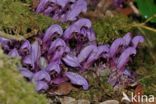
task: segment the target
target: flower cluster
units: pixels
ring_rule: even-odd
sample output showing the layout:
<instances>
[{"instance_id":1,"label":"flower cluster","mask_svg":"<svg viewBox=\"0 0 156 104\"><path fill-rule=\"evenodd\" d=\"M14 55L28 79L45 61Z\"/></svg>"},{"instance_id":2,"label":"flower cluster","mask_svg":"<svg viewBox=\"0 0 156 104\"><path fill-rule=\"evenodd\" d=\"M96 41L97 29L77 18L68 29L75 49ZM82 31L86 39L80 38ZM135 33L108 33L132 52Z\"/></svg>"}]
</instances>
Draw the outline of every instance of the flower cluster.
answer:
<instances>
[{"instance_id":1,"label":"flower cluster","mask_svg":"<svg viewBox=\"0 0 156 104\"><path fill-rule=\"evenodd\" d=\"M79 14L81 13L85 13L87 10L87 2L84 0L40 0L40 2L37 8L36 7L36 12L39 13L43 13L43 14L51 17L55 20L58 20L63 22L68 21L72 21L76 20Z\"/></svg>"},{"instance_id":2,"label":"flower cluster","mask_svg":"<svg viewBox=\"0 0 156 104\"><path fill-rule=\"evenodd\" d=\"M113 86L119 84L121 75L125 75L127 78L132 77L131 73L127 69L127 65L132 55L136 55L136 49L139 43L144 41L144 38L141 36L136 36L133 38L131 37L131 33L127 33L123 38L119 38L114 41L111 45L107 44L99 45L96 43L96 39L94 31L93 32L91 21L87 19L83 18L77 21L64 30L59 25L55 24L51 26L46 30L44 34L36 38L36 40L32 43L28 40L21 42L0 38L0 43L5 53L12 57L21 57L22 61L22 67L18 69L20 69L20 71L24 77L36 84L36 91L46 91L54 86L58 86L63 83L69 81L74 85L82 86L85 91L90 87L86 79L78 73L81 73L88 70L98 59L105 60L107 61L104 64L108 66L112 70L112 74L110 76L109 81Z\"/></svg>"}]
</instances>

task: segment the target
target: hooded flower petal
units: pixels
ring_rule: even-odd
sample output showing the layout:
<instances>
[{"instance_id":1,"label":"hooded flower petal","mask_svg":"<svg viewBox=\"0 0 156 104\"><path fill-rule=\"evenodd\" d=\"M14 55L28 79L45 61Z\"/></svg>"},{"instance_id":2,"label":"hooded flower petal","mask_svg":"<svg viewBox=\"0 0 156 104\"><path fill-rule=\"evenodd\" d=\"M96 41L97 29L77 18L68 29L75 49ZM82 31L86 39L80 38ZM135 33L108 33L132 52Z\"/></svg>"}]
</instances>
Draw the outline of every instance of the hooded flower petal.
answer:
<instances>
[{"instance_id":1,"label":"hooded flower petal","mask_svg":"<svg viewBox=\"0 0 156 104\"><path fill-rule=\"evenodd\" d=\"M110 48L110 53L111 57L114 57L116 54L117 53L119 52L120 47L125 45L125 40L123 38L119 38L115 40L112 44Z\"/></svg>"},{"instance_id":2,"label":"hooded flower petal","mask_svg":"<svg viewBox=\"0 0 156 104\"><path fill-rule=\"evenodd\" d=\"M53 55L52 60L51 58L51 63L53 61L60 60L61 59L63 55L66 50L62 47L59 47L55 52Z\"/></svg>"},{"instance_id":3,"label":"hooded flower petal","mask_svg":"<svg viewBox=\"0 0 156 104\"><path fill-rule=\"evenodd\" d=\"M33 79L33 81L38 81L45 80L49 82L50 82L51 78L50 76L46 71L42 70L34 74Z\"/></svg>"},{"instance_id":4,"label":"hooded flower petal","mask_svg":"<svg viewBox=\"0 0 156 104\"><path fill-rule=\"evenodd\" d=\"M85 61L89 56L93 50L98 46L95 45L91 45L87 46L83 49L81 51L79 55L77 56L80 63Z\"/></svg>"},{"instance_id":5,"label":"hooded flower petal","mask_svg":"<svg viewBox=\"0 0 156 104\"><path fill-rule=\"evenodd\" d=\"M137 48L135 47L137 47L139 43L143 43L144 41L144 37L142 36L135 36L132 40L133 47Z\"/></svg>"},{"instance_id":6,"label":"hooded flower petal","mask_svg":"<svg viewBox=\"0 0 156 104\"><path fill-rule=\"evenodd\" d=\"M27 39L22 45L20 49L21 50L27 49L27 50L31 51L31 45L29 41Z\"/></svg>"},{"instance_id":7,"label":"hooded flower petal","mask_svg":"<svg viewBox=\"0 0 156 104\"><path fill-rule=\"evenodd\" d=\"M89 87L87 80L78 74L71 72L66 72L65 75L68 79L69 77L69 81L70 80L72 84L78 85L82 85L84 90L87 90Z\"/></svg>"},{"instance_id":8,"label":"hooded flower petal","mask_svg":"<svg viewBox=\"0 0 156 104\"><path fill-rule=\"evenodd\" d=\"M47 83L47 82L42 81L38 81L34 84L36 84L36 91L38 91L38 92L42 90L47 90L49 87Z\"/></svg>"},{"instance_id":9,"label":"hooded flower petal","mask_svg":"<svg viewBox=\"0 0 156 104\"><path fill-rule=\"evenodd\" d=\"M26 68L22 68L21 67L20 72L22 75L30 80L31 80L34 74L29 70Z\"/></svg>"},{"instance_id":10,"label":"hooded flower petal","mask_svg":"<svg viewBox=\"0 0 156 104\"><path fill-rule=\"evenodd\" d=\"M66 39L66 40L71 38L72 37L72 33L76 33L80 32L80 29L75 26L76 25L72 25L70 26L66 29L64 33L63 38Z\"/></svg>"},{"instance_id":11,"label":"hooded flower petal","mask_svg":"<svg viewBox=\"0 0 156 104\"><path fill-rule=\"evenodd\" d=\"M46 68L45 70L48 72L54 71L58 73L62 72L61 71L60 65L59 62L55 61L56 62L51 62Z\"/></svg>"},{"instance_id":12,"label":"hooded flower petal","mask_svg":"<svg viewBox=\"0 0 156 104\"><path fill-rule=\"evenodd\" d=\"M123 38L125 40L126 44L127 47L130 43L132 39L131 34L129 31Z\"/></svg>"},{"instance_id":13,"label":"hooded flower petal","mask_svg":"<svg viewBox=\"0 0 156 104\"><path fill-rule=\"evenodd\" d=\"M40 2L36 10L37 13L43 12L45 8L45 7L49 0L40 0Z\"/></svg>"},{"instance_id":14,"label":"hooded flower petal","mask_svg":"<svg viewBox=\"0 0 156 104\"><path fill-rule=\"evenodd\" d=\"M12 57L20 57L19 53L18 53L17 49L14 49L10 51L8 55Z\"/></svg>"},{"instance_id":15,"label":"hooded flower petal","mask_svg":"<svg viewBox=\"0 0 156 104\"><path fill-rule=\"evenodd\" d=\"M32 50L31 54L32 62L34 63L39 60L39 59L41 55L41 49L40 45L38 41L35 41L32 45Z\"/></svg>"},{"instance_id":16,"label":"hooded flower petal","mask_svg":"<svg viewBox=\"0 0 156 104\"><path fill-rule=\"evenodd\" d=\"M65 41L60 38L57 39L52 42L48 51L48 53L52 53L53 52L59 47L66 47L66 43L64 42Z\"/></svg>"},{"instance_id":17,"label":"hooded flower petal","mask_svg":"<svg viewBox=\"0 0 156 104\"><path fill-rule=\"evenodd\" d=\"M61 26L60 26L56 24L55 24L51 26L46 30L45 35L43 39L44 43L45 42L50 39L51 39L52 36L56 34L55 33L59 34L61 36L63 34L63 30L62 30Z\"/></svg>"},{"instance_id":18,"label":"hooded flower petal","mask_svg":"<svg viewBox=\"0 0 156 104\"><path fill-rule=\"evenodd\" d=\"M61 59L69 66L74 67L80 67L81 66L77 57L73 55L69 54L66 55L66 56Z\"/></svg>"},{"instance_id":19,"label":"hooded flower petal","mask_svg":"<svg viewBox=\"0 0 156 104\"><path fill-rule=\"evenodd\" d=\"M126 64L127 64L129 60L131 55L135 55L136 53L136 49L134 47L130 47L126 49L120 56L118 60L117 68L120 70L126 69L124 68Z\"/></svg>"},{"instance_id":20,"label":"hooded flower petal","mask_svg":"<svg viewBox=\"0 0 156 104\"><path fill-rule=\"evenodd\" d=\"M85 18L81 18L83 19L80 19L73 24L74 25L78 28L81 29L82 27L91 28L92 24L90 20Z\"/></svg>"},{"instance_id":21,"label":"hooded flower petal","mask_svg":"<svg viewBox=\"0 0 156 104\"><path fill-rule=\"evenodd\" d=\"M31 55L27 55L29 56L25 56L23 60L23 64L29 65L33 66L31 67L34 68L34 61L33 63Z\"/></svg>"},{"instance_id":22,"label":"hooded flower petal","mask_svg":"<svg viewBox=\"0 0 156 104\"><path fill-rule=\"evenodd\" d=\"M76 1L72 6L71 9L67 14L67 18L65 19L70 20L72 21L77 19L75 18L82 12L86 12L87 10L87 2L84 0L80 0Z\"/></svg>"},{"instance_id":23,"label":"hooded flower petal","mask_svg":"<svg viewBox=\"0 0 156 104\"><path fill-rule=\"evenodd\" d=\"M92 42L92 41L96 41L95 31L94 33L93 29L90 28L87 32L87 36L88 40Z\"/></svg>"},{"instance_id":24,"label":"hooded flower petal","mask_svg":"<svg viewBox=\"0 0 156 104\"><path fill-rule=\"evenodd\" d=\"M69 1L70 0L51 0L52 2L59 5L63 8L64 8Z\"/></svg>"}]
</instances>

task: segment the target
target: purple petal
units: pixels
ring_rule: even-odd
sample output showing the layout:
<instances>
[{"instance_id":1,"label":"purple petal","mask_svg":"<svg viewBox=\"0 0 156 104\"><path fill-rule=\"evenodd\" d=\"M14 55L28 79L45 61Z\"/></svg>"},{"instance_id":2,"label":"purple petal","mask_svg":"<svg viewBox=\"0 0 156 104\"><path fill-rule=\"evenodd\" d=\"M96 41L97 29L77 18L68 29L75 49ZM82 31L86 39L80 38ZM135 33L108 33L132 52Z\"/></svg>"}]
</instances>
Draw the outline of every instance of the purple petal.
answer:
<instances>
[{"instance_id":1,"label":"purple petal","mask_svg":"<svg viewBox=\"0 0 156 104\"><path fill-rule=\"evenodd\" d=\"M58 78L51 80L51 83L58 85L67 81L68 79L64 77L58 77Z\"/></svg>"},{"instance_id":2,"label":"purple petal","mask_svg":"<svg viewBox=\"0 0 156 104\"><path fill-rule=\"evenodd\" d=\"M125 66L128 62L130 58L131 55L135 55L136 53L136 49L134 47L130 47L126 49L120 56L118 60L117 68L120 70L123 70Z\"/></svg>"},{"instance_id":3,"label":"purple petal","mask_svg":"<svg viewBox=\"0 0 156 104\"><path fill-rule=\"evenodd\" d=\"M33 63L31 55L26 56L23 60L23 63L27 65L31 65L33 69L34 67L34 61Z\"/></svg>"},{"instance_id":4,"label":"purple petal","mask_svg":"<svg viewBox=\"0 0 156 104\"><path fill-rule=\"evenodd\" d=\"M66 50L64 48L60 47L55 51L54 55L53 53L53 58L52 56L51 63L53 61L60 60L61 59L63 55Z\"/></svg>"},{"instance_id":5,"label":"purple petal","mask_svg":"<svg viewBox=\"0 0 156 104\"><path fill-rule=\"evenodd\" d=\"M85 18L81 18L83 19L80 19L73 24L74 25L80 29L83 27L90 28L91 28L92 24L90 20Z\"/></svg>"},{"instance_id":6,"label":"purple petal","mask_svg":"<svg viewBox=\"0 0 156 104\"><path fill-rule=\"evenodd\" d=\"M103 54L108 54L110 50L109 46L110 47L109 45L101 45L99 46L98 47L98 51L97 55L99 56Z\"/></svg>"},{"instance_id":7,"label":"purple petal","mask_svg":"<svg viewBox=\"0 0 156 104\"><path fill-rule=\"evenodd\" d=\"M132 40L133 47L137 48L135 47L137 47L139 43L143 43L144 41L144 37L142 36L135 36Z\"/></svg>"},{"instance_id":8,"label":"purple petal","mask_svg":"<svg viewBox=\"0 0 156 104\"><path fill-rule=\"evenodd\" d=\"M34 84L36 84L36 91L47 90L49 87L47 83L43 81L38 81Z\"/></svg>"},{"instance_id":9,"label":"purple petal","mask_svg":"<svg viewBox=\"0 0 156 104\"><path fill-rule=\"evenodd\" d=\"M42 70L34 74L33 79L33 81L38 81L45 80L49 82L50 82L51 78L50 76L46 71Z\"/></svg>"},{"instance_id":10,"label":"purple petal","mask_svg":"<svg viewBox=\"0 0 156 104\"><path fill-rule=\"evenodd\" d=\"M69 81L70 80L72 84L78 85L82 85L84 90L87 90L89 87L87 80L78 74L76 73L70 72L66 72L65 75L68 79L69 77Z\"/></svg>"},{"instance_id":11,"label":"purple petal","mask_svg":"<svg viewBox=\"0 0 156 104\"><path fill-rule=\"evenodd\" d=\"M71 55L67 54L66 56L61 59L66 63L64 64L68 64L66 65L73 67L80 67L81 66L77 57L73 55L69 54Z\"/></svg>"},{"instance_id":12,"label":"purple petal","mask_svg":"<svg viewBox=\"0 0 156 104\"><path fill-rule=\"evenodd\" d=\"M98 46L94 45L90 45L88 46L87 46L83 49L81 51L79 55L78 54L78 59L80 63L85 61L89 56L93 50Z\"/></svg>"},{"instance_id":13,"label":"purple petal","mask_svg":"<svg viewBox=\"0 0 156 104\"><path fill-rule=\"evenodd\" d=\"M60 26L56 24L55 24L51 26L46 30L45 35L43 39L44 43L45 42L50 39L51 39L52 36L56 34L55 33L59 34L61 36L63 34L63 30L62 30L61 26Z\"/></svg>"},{"instance_id":14,"label":"purple petal","mask_svg":"<svg viewBox=\"0 0 156 104\"><path fill-rule=\"evenodd\" d=\"M59 47L66 47L66 43L64 42L65 41L60 38L57 39L52 42L48 51L48 53L52 53L53 52Z\"/></svg>"},{"instance_id":15,"label":"purple petal","mask_svg":"<svg viewBox=\"0 0 156 104\"><path fill-rule=\"evenodd\" d=\"M56 62L51 62L46 68L45 70L49 72L54 71L58 73L62 72L61 71L60 65L59 62L55 61Z\"/></svg>"},{"instance_id":16,"label":"purple petal","mask_svg":"<svg viewBox=\"0 0 156 104\"><path fill-rule=\"evenodd\" d=\"M27 50L31 51L31 45L29 41L27 39L22 45L20 49L21 51L25 49L29 49Z\"/></svg>"},{"instance_id":17,"label":"purple petal","mask_svg":"<svg viewBox=\"0 0 156 104\"><path fill-rule=\"evenodd\" d=\"M32 45L32 53L31 51L32 62L34 63L39 60L39 59L41 55L41 48L38 41L35 41Z\"/></svg>"},{"instance_id":18,"label":"purple petal","mask_svg":"<svg viewBox=\"0 0 156 104\"><path fill-rule=\"evenodd\" d=\"M14 49L10 51L8 55L12 57L20 57L19 53L18 53L17 49Z\"/></svg>"},{"instance_id":19,"label":"purple petal","mask_svg":"<svg viewBox=\"0 0 156 104\"><path fill-rule=\"evenodd\" d=\"M72 6L71 9L67 14L67 20L72 20L70 21L76 20L76 17L82 12L86 12L87 10L87 2L84 0L80 0L76 1Z\"/></svg>"},{"instance_id":20,"label":"purple petal","mask_svg":"<svg viewBox=\"0 0 156 104\"><path fill-rule=\"evenodd\" d=\"M72 33L79 33L80 31L81 30L74 25L72 25L68 27L65 31L63 37L65 39L70 39L72 37Z\"/></svg>"},{"instance_id":21,"label":"purple petal","mask_svg":"<svg viewBox=\"0 0 156 104\"><path fill-rule=\"evenodd\" d=\"M49 0L40 0L40 2L36 10L37 13L43 12L45 8L45 7Z\"/></svg>"},{"instance_id":22,"label":"purple petal","mask_svg":"<svg viewBox=\"0 0 156 104\"><path fill-rule=\"evenodd\" d=\"M87 31L87 36L88 40L92 42L92 41L96 41L95 31L94 33L93 29L89 29L89 31Z\"/></svg>"},{"instance_id":23,"label":"purple petal","mask_svg":"<svg viewBox=\"0 0 156 104\"><path fill-rule=\"evenodd\" d=\"M52 2L59 5L63 8L64 8L69 1L70 0L51 0Z\"/></svg>"},{"instance_id":24,"label":"purple petal","mask_svg":"<svg viewBox=\"0 0 156 104\"><path fill-rule=\"evenodd\" d=\"M123 38L119 38L115 40L112 44L110 48L110 53L111 57L114 57L119 51L120 47L125 45L125 40Z\"/></svg>"},{"instance_id":25,"label":"purple petal","mask_svg":"<svg viewBox=\"0 0 156 104\"><path fill-rule=\"evenodd\" d=\"M29 70L26 68L22 68L21 67L20 72L22 75L30 80L31 80L34 74Z\"/></svg>"},{"instance_id":26,"label":"purple petal","mask_svg":"<svg viewBox=\"0 0 156 104\"><path fill-rule=\"evenodd\" d=\"M127 47L129 45L132 39L131 34L129 31L123 38L125 40Z\"/></svg>"},{"instance_id":27,"label":"purple petal","mask_svg":"<svg viewBox=\"0 0 156 104\"><path fill-rule=\"evenodd\" d=\"M87 60L84 64L83 67L84 69L88 69L93 63L93 62L99 58L100 58L98 52L98 48L97 47L95 48L94 49L89 56Z\"/></svg>"}]
</instances>

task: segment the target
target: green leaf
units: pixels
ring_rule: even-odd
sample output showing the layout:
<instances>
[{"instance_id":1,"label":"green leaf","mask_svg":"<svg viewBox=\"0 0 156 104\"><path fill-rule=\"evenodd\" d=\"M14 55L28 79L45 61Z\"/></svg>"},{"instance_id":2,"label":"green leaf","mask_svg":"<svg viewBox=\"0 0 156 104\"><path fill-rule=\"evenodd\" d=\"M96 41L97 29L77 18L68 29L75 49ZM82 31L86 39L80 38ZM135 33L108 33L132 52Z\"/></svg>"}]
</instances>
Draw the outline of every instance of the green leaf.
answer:
<instances>
[{"instance_id":1,"label":"green leaf","mask_svg":"<svg viewBox=\"0 0 156 104\"><path fill-rule=\"evenodd\" d=\"M145 19L146 17L146 19L156 14L156 4L155 0L136 0L139 10L142 16L143 15ZM155 18L150 21L152 22L156 22L156 18Z\"/></svg>"}]
</instances>

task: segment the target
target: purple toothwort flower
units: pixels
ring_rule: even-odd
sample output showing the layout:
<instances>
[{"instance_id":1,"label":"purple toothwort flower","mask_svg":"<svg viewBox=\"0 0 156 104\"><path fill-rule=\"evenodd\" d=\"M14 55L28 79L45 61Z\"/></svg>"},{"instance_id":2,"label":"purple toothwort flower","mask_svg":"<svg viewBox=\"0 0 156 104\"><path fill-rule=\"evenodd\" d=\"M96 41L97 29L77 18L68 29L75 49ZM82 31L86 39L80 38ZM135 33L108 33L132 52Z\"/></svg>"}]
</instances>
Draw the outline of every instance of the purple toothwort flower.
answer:
<instances>
[{"instance_id":1,"label":"purple toothwort flower","mask_svg":"<svg viewBox=\"0 0 156 104\"><path fill-rule=\"evenodd\" d=\"M81 50L79 54L78 55L78 59L80 63L81 63L87 60L89 56L96 47L97 49L97 46L95 45L91 45L87 46Z\"/></svg>"},{"instance_id":2,"label":"purple toothwort flower","mask_svg":"<svg viewBox=\"0 0 156 104\"><path fill-rule=\"evenodd\" d=\"M20 56L17 49L14 49L10 51L8 55L12 57L20 57Z\"/></svg>"},{"instance_id":3,"label":"purple toothwort flower","mask_svg":"<svg viewBox=\"0 0 156 104\"><path fill-rule=\"evenodd\" d=\"M61 71L60 62L56 61L55 62L51 62L50 65L49 63L45 70L48 72L50 72L54 71L58 73L62 72Z\"/></svg>"},{"instance_id":4,"label":"purple toothwort flower","mask_svg":"<svg viewBox=\"0 0 156 104\"><path fill-rule=\"evenodd\" d=\"M32 79L34 74L32 73L34 72L32 72L26 68L20 68L20 72L22 75L30 80Z\"/></svg>"},{"instance_id":5,"label":"purple toothwort flower","mask_svg":"<svg viewBox=\"0 0 156 104\"><path fill-rule=\"evenodd\" d=\"M87 80L78 74L76 73L70 72L66 72L65 75L67 77L67 79L68 77L72 84L73 84L82 86L84 90L87 90L89 87Z\"/></svg>"},{"instance_id":6,"label":"purple toothwort flower","mask_svg":"<svg viewBox=\"0 0 156 104\"><path fill-rule=\"evenodd\" d=\"M134 46L136 48L137 47L139 43L143 43L144 41L144 37L142 36L138 36L140 35L136 36L132 39L133 48Z\"/></svg>"},{"instance_id":7,"label":"purple toothwort flower","mask_svg":"<svg viewBox=\"0 0 156 104\"><path fill-rule=\"evenodd\" d=\"M129 31L126 35L125 33L125 36L123 38L125 41L126 46L128 46L131 42L132 39L131 34Z\"/></svg>"},{"instance_id":8,"label":"purple toothwort flower","mask_svg":"<svg viewBox=\"0 0 156 104\"><path fill-rule=\"evenodd\" d=\"M67 54L66 56L61 59L66 63L64 64L68 64L66 65L73 67L81 67L80 63L77 57L71 54Z\"/></svg>"},{"instance_id":9,"label":"purple toothwort flower","mask_svg":"<svg viewBox=\"0 0 156 104\"><path fill-rule=\"evenodd\" d=\"M134 47L130 47L126 49L120 56L118 60L117 68L122 71L123 70L125 69L125 65L127 64L129 60L131 55L135 55L136 53L136 49Z\"/></svg>"},{"instance_id":10,"label":"purple toothwort flower","mask_svg":"<svg viewBox=\"0 0 156 104\"><path fill-rule=\"evenodd\" d=\"M112 44L110 48L110 53L111 57L114 57L120 50L122 46L125 46L125 40L123 38L119 38L115 40Z\"/></svg>"},{"instance_id":11,"label":"purple toothwort flower","mask_svg":"<svg viewBox=\"0 0 156 104\"><path fill-rule=\"evenodd\" d=\"M67 14L66 19L72 21L76 20L78 18L76 18L81 12L85 13L87 10L87 2L84 0L78 0L71 6L71 10L67 12Z\"/></svg>"},{"instance_id":12,"label":"purple toothwort flower","mask_svg":"<svg viewBox=\"0 0 156 104\"><path fill-rule=\"evenodd\" d=\"M40 81L44 80L45 81L50 82L51 78L49 74L49 73L44 70L42 70L34 74L33 79L33 81Z\"/></svg>"},{"instance_id":13,"label":"purple toothwort flower","mask_svg":"<svg viewBox=\"0 0 156 104\"><path fill-rule=\"evenodd\" d=\"M49 87L47 83L48 82L42 81L36 81L35 83L36 87L36 91L40 92L39 91L47 90Z\"/></svg>"},{"instance_id":14,"label":"purple toothwort flower","mask_svg":"<svg viewBox=\"0 0 156 104\"><path fill-rule=\"evenodd\" d=\"M47 29L43 38L43 41L46 42L51 39L58 35L61 36L63 34L63 30L62 29L59 25L55 24L51 26Z\"/></svg>"}]
</instances>

